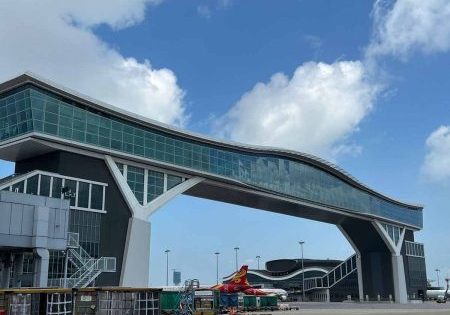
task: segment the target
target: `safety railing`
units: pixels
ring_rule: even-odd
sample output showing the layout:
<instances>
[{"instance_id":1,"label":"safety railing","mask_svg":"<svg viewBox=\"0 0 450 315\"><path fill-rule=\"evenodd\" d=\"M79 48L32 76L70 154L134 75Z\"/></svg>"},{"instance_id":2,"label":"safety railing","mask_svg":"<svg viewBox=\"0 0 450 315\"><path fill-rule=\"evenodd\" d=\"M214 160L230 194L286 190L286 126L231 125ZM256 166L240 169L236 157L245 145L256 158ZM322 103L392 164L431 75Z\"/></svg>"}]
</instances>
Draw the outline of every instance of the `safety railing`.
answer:
<instances>
[{"instance_id":1,"label":"safety railing","mask_svg":"<svg viewBox=\"0 0 450 315\"><path fill-rule=\"evenodd\" d=\"M89 253L78 243L79 237L78 233L68 233L67 250L67 259L76 267L76 271L66 278L48 279L48 287L67 287L71 288L75 287L82 288L86 287L90 284L103 272L116 272L116 257L106 257L94 258L89 255Z\"/></svg>"},{"instance_id":2,"label":"safety railing","mask_svg":"<svg viewBox=\"0 0 450 315\"><path fill-rule=\"evenodd\" d=\"M310 278L304 280L304 290L307 291L315 289L326 288L330 288L346 277L357 269L356 254L354 254L346 260L334 268L322 277L318 277Z\"/></svg>"},{"instance_id":3,"label":"safety railing","mask_svg":"<svg viewBox=\"0 0 450 315\"><path fill-rule=\"evenodd\" d=\"M67 248L72 248L70 249L78 248L79 246L79 233L68 232L67 235Z\"/></svg>"}]
</instances>

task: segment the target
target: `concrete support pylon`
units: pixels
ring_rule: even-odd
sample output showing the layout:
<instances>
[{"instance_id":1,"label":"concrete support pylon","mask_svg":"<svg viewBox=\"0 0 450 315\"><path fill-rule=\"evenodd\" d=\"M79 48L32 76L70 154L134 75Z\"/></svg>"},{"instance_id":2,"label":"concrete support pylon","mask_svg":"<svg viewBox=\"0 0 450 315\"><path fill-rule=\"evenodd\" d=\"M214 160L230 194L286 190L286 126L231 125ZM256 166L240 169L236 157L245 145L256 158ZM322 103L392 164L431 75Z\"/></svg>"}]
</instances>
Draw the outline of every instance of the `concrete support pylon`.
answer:
<instances>
[{"instance_id":1,"label":"concrete support pylon","mask_svg":"<svg viewBox=\"0 0 450 315\"><path fill-rule=\"evenodd\" d=\"M121 286L130 287L147 287L149 283L150 245L151 231L151 223L137 218L131 217L129 220L123 259L121 272L120 283Z\"/></svg>"},{"instance_id":2,"label":"concrete support pylon","mask_svg":"<svg viewBox=\"0 0 450 315\"><path fill-rule=\"evenodd\" d=\"M192 177L172 188L145 205L141 205L131 190L125 178L121 173L114 160L109 156L105 156L105 161L131 212L131 217L129 220L125 247L121 271L120 286L137 287L147 287L149 283L150 249L151 227L149 220L150 216L172 199L198 184L204 180L204 178L198 177Z\"/></svg>"},{"instance_id":3,"label":"concrete support pylon","mask_svg":"<svg viewBox=\"0 0 450 315\"><path fill-rule=\"evenodd\" d=\"M356 254L357 273L358 285L359 301L362 302L364 301L363 279L362 270L361 253L356 245L345 230L343 229L341 225L337 225L338 228L350 244L355 252Z\"/></svg>"},{"instance_id":4,"label":"concrete support pylon","mask_svg":"<svg viewBox=\"0 0 450 315\"><path fill-rule=\"evenodd\" d=\"M396 245L388 234L386 230L382 227L381 223L377 221L371 222L389 249L392 255L391 257L392 269L395 302L402 304L408 303L406 282L403 258L401 254L401 250L404 238L405 232L405 228L403 228L398 241Z\"/></svg>"}]
</instances>

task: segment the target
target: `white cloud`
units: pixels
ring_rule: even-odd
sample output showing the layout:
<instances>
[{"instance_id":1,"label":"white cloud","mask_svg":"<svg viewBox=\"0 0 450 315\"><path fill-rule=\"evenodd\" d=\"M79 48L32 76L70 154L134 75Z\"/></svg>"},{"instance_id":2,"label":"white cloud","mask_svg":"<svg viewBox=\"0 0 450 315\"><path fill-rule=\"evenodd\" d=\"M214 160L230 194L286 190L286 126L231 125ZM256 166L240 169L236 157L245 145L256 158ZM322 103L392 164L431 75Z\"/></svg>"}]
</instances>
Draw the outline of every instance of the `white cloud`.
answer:
<instances>
[{"instance_id":1,"label":"white cloud","mask_svg":"<svg viewBox=\"0 0 450 315\"><path fill-rule=\"evenodd\" d=\"M291 78L281 73L274 74L268 83L257 83L250 92L245 93L226 115L220 119L219 125L224 131L223 135L236 141L264 145L287 148L329 157L334 157L337 153L348 152L353 145L346 144L345 140L356 131L363 118L370 112L377 92L377 86L366 81L364 66L360 61L340 61L332 64L309 62L298 67Z\"/></svg>"},{"instance_id":2,"label":"white cloud","mask_svg":"<svg viewBox=\"0 0 450 315\"><path fill-rule=\"evenodd\" d=\"M433 132L429 136L426 141L426 145L428 152L425 159L422 169L423 173L427 179L435 181L441 181L445 180L450 179L450 126L441 126Z\"/></svg>"},{"instance_id":3,"label":"white cloud","mask_svg":"<svg viewBox=\"0 0 450 315\"><path fill-rule=\"evenodd\" d=\"M373 14L374 20L374 34L372 42L368 47L367 52L369 58L384 55L392 55L404 59L414 50L425 53L444 52L450 50L450 1L446 0L427 0L423 1L413 0L399 0L394 3L392 1L378 0L374 6Z\"/></svg>"},{"instance_id":4,"label":"white cloud","mask_svg":"<svg viewBox=\"0 0 450 315\"><path fill-rule=\"evenodd\" d=\"M201 5L197 6L197 12L200 16L205 18L207 19L211 18L212 13L209 7L205 5Z\"/></svg>"},{"instance_id":5,"label":"white cloud","mask_svg":"<svg viewBox=\"0 0 450 315\"><path fill-rule=\"evenodd\" d=\"M140 62L133 58L124 56L104 42L94 34L93 28L101 24L106 24L115 29L127 27L141 21L145 16L145 8L151 4L155 5L160 1L128 0L90 1L86 0L56 1L33 1L0 1L0 40L1 44L0 55L0 82L25 71L30 71L88 95L165 123L181 125L185 122L185 109L183 103L184 92L177 84L177 78L170 69L154 69L148 61Z\"/></svg>"}]
</instances>

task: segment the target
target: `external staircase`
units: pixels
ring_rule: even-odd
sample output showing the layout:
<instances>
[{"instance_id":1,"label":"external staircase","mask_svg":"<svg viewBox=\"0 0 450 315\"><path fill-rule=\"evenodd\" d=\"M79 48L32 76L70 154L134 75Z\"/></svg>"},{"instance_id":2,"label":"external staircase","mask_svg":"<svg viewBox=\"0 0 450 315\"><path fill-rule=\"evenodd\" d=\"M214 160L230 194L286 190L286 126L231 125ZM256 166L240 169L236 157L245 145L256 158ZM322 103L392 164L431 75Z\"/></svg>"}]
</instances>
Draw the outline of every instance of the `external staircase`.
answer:
<instances>
[{"instance_id":1,"label":"external staircase","mask_svg":"<svg viewBox=\"0 0 450 315\"><path fill-rule=\"evenodd\" d=\"M306 292L318 289L327 289L331 288L351 274L357 270L357 265L356 260L357 258L355 254L350 257L324 275L319 277L308 278L304 280L304 291Z\"/></svg>"},{"instance_id":2,"label":"external staircase","mask_svg":"<svg viewBox=\"0 0 450 315\"><path fill-rule=\"evenodd\" d=\"M86 287L92 283L102 272L116 272L116 257L108 257L92 258L89 254L79 243L79 237L78 233L68 233L67 256L68 261L75 267L76 271L68 276L67 279L63 278L49 279L49 287L77 287L81 288Z\"/></svg>"}]
</instances>

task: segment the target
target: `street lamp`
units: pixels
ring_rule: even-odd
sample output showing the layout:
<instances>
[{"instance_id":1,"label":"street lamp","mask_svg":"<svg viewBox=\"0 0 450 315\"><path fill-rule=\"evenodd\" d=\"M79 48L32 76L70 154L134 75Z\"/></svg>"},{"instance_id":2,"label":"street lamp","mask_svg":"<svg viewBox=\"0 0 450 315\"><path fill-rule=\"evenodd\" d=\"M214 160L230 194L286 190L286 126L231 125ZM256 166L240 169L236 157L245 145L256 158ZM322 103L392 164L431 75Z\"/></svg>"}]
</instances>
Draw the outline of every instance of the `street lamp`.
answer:
<instances>
[{"instance_id":1,"label":"street lamp","mask_svg":"<svg viewBox=\"0 0 450 315\"><path fill-rule=\"evenodd\" d=\"M302 300L304 303L305 299L305 295L304 280L304 261L303 250L303 246L305 242L303 241L299 241L299 242L301 249L301 256L302 274Z\"/></svg>"},{"instance_id":2,"label":"street lamp","mask_svg":"<svg viewBox=\"0 0 450 315\"><path fill-rule=\"evenodd\" d=\"M219 282L218 280L219 262L219 255L220 253L218 252L213 253L216 255L216 284L220 283Z\"/></svg>"},{"instance_id":3,"label":"street lamp","mask_svg":"<svg viewBox=\"0 0 450 315\"><path fill-rule=\"evenodd\" d=\"M165 250L166 256L166 286L168 286L169 272L169 256L170 250L168 249Z\"/></svg>"},{"instance_id":4,"label":"street lamp","mask_svg":"<svg viewBox=\"0 0 450 315\"><path fill-rule=\"evenodd\" d=\"M238 271L238 251L240 248L238 247L236 247L234 248L235 252L235 258L236 272Z\"/></svg>"},{"instance_id":5,"label":"street lamp","mask_svg":"<svg viewBox=\"0 0 450 315\"><path fill-rule=\"evenodd\" d=\"M440 281L439 276L440 270L439 269L435 269L435 271L437 275L437 279L438 287L440 287Z\"/></svg>"},{"instance_id":6,"label":"street lamp","mask_svg":"<svg viewBox=\"0 0 450 315\"><path fill-rule=\"evenodd\" d=\"M258 270L260 270L260 260L261 256L257 255L256 257L257 261Z\"/></svg>"}]
</instances>

